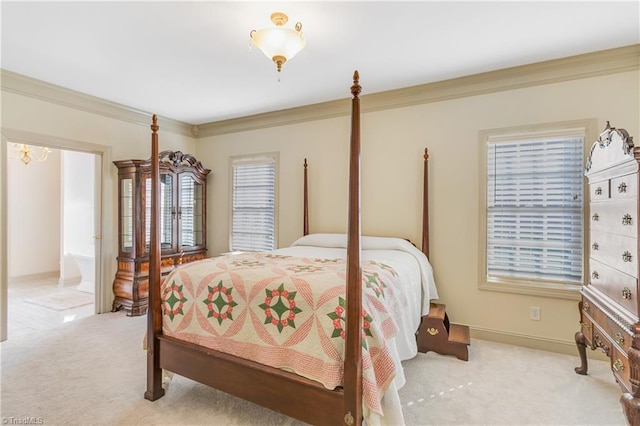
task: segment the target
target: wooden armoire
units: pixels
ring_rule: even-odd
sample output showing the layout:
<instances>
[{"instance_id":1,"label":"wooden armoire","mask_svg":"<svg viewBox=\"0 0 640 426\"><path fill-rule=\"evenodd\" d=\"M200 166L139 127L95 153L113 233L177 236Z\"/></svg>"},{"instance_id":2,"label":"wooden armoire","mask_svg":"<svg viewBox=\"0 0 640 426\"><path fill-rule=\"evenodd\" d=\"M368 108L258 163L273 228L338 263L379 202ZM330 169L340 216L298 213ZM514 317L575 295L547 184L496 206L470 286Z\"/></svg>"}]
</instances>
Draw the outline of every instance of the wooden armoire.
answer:
<instances>
[{"instance_id":1,"label":"wooden armoire","mask_svg":"<svg viewBox=\"0 0 640 426\"><path fill-rule=\"evenodd\" d=\"M181 264L205 258L206 251L206 183L209 172L194 156L177 151L164 151L159 154L160 164L160 197L161 223L160 232L162 277ZM118 218L119 251L117 261L118 266L113 285L114 298L113 311L124 308L128 316L136 316L146 314L148 302L150 224L150 201L151 191L150 160L121 160L113 162L118 169L119 219Z\"/></svg>"},{"instance_id":2,"label":"wooden armoire","mask_svg":"<svg viewBox=\"0 0 640 426\"><path fill-rule=\"evenodd\" d=\"M581 289L582 299L579 304L581 330L575 336L582 365L574 370L579 374L587 374L586 347L601 349L610 359L612 372L623 393L621 403L630 425L640 425L640 349L639 292L638 279L640 275L638 220L640 212L638 199L640 187L639 179L640 147L635 147L626 130L613 128L608 121L606 127L592 147L587 161L585 174L588 180L589 206L588 226L589 274L587 282Z\"/></svg>"}]
</instances>

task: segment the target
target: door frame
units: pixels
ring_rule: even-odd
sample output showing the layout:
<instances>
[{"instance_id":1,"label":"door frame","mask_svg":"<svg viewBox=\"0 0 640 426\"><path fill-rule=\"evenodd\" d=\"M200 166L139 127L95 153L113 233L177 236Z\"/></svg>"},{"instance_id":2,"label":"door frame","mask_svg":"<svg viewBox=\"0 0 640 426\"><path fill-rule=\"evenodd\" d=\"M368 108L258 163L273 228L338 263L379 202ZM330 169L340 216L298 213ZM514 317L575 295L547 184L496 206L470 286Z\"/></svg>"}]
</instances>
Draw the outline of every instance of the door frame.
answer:
<instances>
[{"instance_id":1,"label":"door frame","mask_svg":"<svg viewBox=\"0 0 640 426\"><path fill-rule=\"evenodd\" d=\"M8 276L7 251L7 191L6 186L7 178L5 165L8 160L7 143L24 143L29 145L42 146L63 150L86 152L96 155L96 160L94 191L95 214L94 218L96 239L95 250L95 314L110 312L113 295L111 286L106 284L112 279L106 272L113 270L112 239L104 231L113 229L113 214L108 210L111 203L103 203L104 195L111 193L112 178L109 174L112 156L110 146L70 139L12 129L2 128L1 134L0 161L1 166L0 179L0 331L0 342L7 339Z\"/></svg>"}]
</instances>

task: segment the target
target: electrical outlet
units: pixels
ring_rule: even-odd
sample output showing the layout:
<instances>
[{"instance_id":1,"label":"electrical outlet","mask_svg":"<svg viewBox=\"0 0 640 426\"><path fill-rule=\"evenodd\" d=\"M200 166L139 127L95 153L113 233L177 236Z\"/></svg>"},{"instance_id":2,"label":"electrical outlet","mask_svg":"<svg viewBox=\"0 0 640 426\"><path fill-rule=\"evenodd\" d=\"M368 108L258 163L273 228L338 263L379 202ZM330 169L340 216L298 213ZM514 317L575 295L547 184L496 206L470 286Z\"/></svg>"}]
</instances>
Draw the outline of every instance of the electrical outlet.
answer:
<instances>
[{"instance_id":1,"label":"electrical outlet","mask_svg":"<svg viewBox=\"0 0 640 426\"><path fill-rule=\"evenodd\" d=\"M530 319L533 320L539 321L541 318L541 308L536 306L531 306L530 309Z\"/></svg>"}]
</instances>

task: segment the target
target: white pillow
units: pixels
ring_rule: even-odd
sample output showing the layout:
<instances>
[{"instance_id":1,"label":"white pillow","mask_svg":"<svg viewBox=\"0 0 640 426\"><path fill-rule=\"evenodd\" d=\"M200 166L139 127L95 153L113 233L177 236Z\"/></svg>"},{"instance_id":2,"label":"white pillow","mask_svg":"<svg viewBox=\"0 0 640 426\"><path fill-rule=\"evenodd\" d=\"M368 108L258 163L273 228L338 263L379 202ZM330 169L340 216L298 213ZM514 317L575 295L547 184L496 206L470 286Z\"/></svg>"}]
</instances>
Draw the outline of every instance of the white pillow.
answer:
<instances>
[{"instance_id":1,"label":"white pillow","mask_svg":"<svg viewBox=\"0 0 640 426\"><path fill-rule=\"evenodd\" d=\"M399 250L411 252L418 249L414 245L405 239L390 237L363 236L361 242L362 248L364 250Z\"/></svg>"},{"instance_id":2,"label":"white pillow","mask_svg":"<svg viewBox=\"0 0 640 426\"><path fill-rule=\"evenodd\" d=\"M408 241L400 238L390 237L361 236L361 250L397 250L412 251L417 248ZM347 248L347 234L336 234L320 233L318 234L311 234L301 237L290 245L293 246L311 246L331 248Z\"/></svg>"},{"instance_id":3,"label":"white pillow","mask_svg":"<svg viewBox=\"0 0 640 426\"><path fill-rule=\"evenodd\" d=\"M291 244L291 246L311 246L331 248L347 248L347 241L346 234L310 234L300 238Z\"/></svg>"}]
</instances>

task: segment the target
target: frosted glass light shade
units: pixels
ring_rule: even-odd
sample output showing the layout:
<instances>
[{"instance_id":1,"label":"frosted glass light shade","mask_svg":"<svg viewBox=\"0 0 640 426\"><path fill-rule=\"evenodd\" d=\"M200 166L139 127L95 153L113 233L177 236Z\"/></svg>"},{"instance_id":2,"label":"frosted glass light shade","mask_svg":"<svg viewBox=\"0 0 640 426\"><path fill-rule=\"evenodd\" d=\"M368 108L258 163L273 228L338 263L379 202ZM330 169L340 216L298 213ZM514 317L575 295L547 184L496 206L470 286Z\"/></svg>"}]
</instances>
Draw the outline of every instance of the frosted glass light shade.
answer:
<instances>
[{"instance_id":1,"label":"frosted glass light shade","mask_svg":"<svg viewBox=\"0 0 640 426\"><path fill-rule=\"evenodd\" d=\"M303 49L306 43L304 36L293 29L281 27L267 28L254 32L252 40L255 45L262 50L265 55L270 59L276 56L282 56L289 60L293 58L298 53Z\"/></svg>"},{"instance_id":2,"label":"frosted glass light shade","mask_svg":"<svg viewBox=\"0 0 640 426\"><path fill-rule=\"evenodd\" d=\"M279 73L283 65L286 61L291 59L305 47L306 41L301 31L302 27L300 23L296 24L295 29L285 28L284 24L288 21L288 17L283 13L277 12L271 15L271 19L275 25L275 27L261 29L252 31L250 35L254 45L258 47L267 57L275 62L277 67Z\"/></svg>"}]
</instances>

